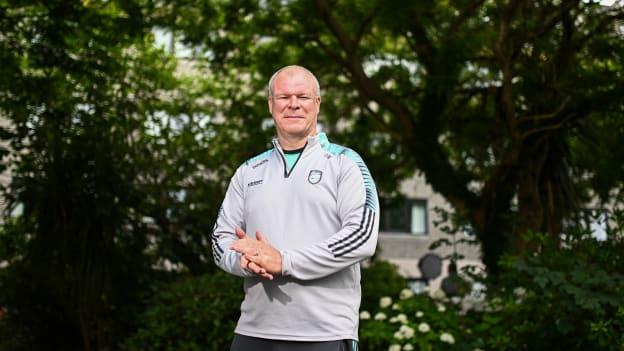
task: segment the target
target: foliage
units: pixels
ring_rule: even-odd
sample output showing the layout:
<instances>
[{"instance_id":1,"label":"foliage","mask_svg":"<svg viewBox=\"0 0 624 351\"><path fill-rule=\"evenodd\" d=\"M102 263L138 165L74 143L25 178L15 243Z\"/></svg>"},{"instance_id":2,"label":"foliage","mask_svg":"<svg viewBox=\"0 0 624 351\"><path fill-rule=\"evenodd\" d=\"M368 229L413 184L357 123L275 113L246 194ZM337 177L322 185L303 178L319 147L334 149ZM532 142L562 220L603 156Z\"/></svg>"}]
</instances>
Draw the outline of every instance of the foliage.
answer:
<instances>
[{"instance_id":1,"label":"foliage","mask_svg":"<svg viewBox=\"0 0 624 351\"><path fill-rule=\"evenodd\" d=\"M497 300L492 300L493 308L479 319L479 326L474 328L481 336L480 347L486 349L515 350L568 350L572 349L621 350L624 343L624 274L621 252L624 248L624 240L620 226L618 235L611 235L608 240L599 241L591 237L587 231L577 227L576 232L573 227L564 242L556 242L552 237L541 234L533 234L533 239L541 244L539 254L528 253L519 257L507 257L503 263L505 270L502 279L505 289L495 294Z\"/></svg>"},{"instance_id":2,"label":"foliage","mask_svg":"<svg viewBox=\"0 0 624 351\"><path fill-rule=\"evenodd\" d=\"M127 350L147 351L166 350L175 351L204 350L225 350L229 349L234 328L240 313L240 304L243 298L242 280L220 271L211 274L195 277L185 277L170 283L164 283L156 284L153 288L153 295L147 303L147 309L140 315L140 329L123 343L122 349Z\"/></svg>"},{"instance_id":3,"label":"foliage","mask_svg":"<svg viewBox=\"0 0 624 351\"><path fill-rule=\"evenodd\" d=\"M211 1L137 0L29 1L0 0L0 170L11 172L11 181L2 192L8 203L0 236L0 304L8 307L0 332L15 338L0 338L0 349L111 349L134 328L145 288L163 277L162 270L173 269L176 274L207 275L215 269L210 260L208 237L229 176L243 160L264 150L273 132L266 106L266 80L280 65L303 63L318 75L323 89L322 123L333 139L361 152L386 193L396 192L397 181L420 169L434 189L443 195L478 236L491 274L502 252L534 252L542 237L520 240L527 230L559 234L564 219L574 219L582 202L597 195L604 202L621 203L624 168L622 160L622 115L621 4L607 9L592 1L443 1L400 1L388 7L382 0L300 1ZM600 312L606 302L586 292L595 285L576 291L570 262L560 265L544 259L512 268L523 276L536 274L563 299L580 299L584 313L598 318L594 325L581 324L580 335L614 342L622 321L619 316ZM183 61L154 46L153 26L169 30L194 50ZM373 266L371 284L363 283L365 306L381 294L383 266ZM612 249L583 242L594 261L601 254L620 262ZM393 276L388 293L396 294L401 281ZM591 272L581 269L577 275L582 278ZM564 273L564 284L555 279ZM579 311L556 310L574 315Z\"/></svg>"},{"instance_id":4,"label":"foliage","mask_svg":"<svg viewBox=\"0 0 624 351\"><path fill-rule=\"evenodd\" d=\"M4 193L9 202L0 243L7 243L5 261L8 265L0 286L0 299L9 306L10 319L34 341L34 348L69 349L103 347L122 334L151 262L142 252L147 245L147 231L138 210L143 195L136 185L139 170L133 136L142 130L142 115L154 110L159 92L171 88L172 63L145 37L143 18L133 2L88 3L59 1L29 2L2 2L0 21L3 35L0 44L4 73L0 82L0 114L4 121L2 138L10 151L2 161L11 172L11 181Z\"/></svg>"},{"instance_id":5,"label":"foliage","mask_svg":"<svg viewBox=\"0 0 624 351\"><path fill-rule=\"evenodd\" d=\"M560 241L547 234L530 234L528 239L540 244L538 251L516 256L506 256L501 264L502 272L497 281L485 280L488 285L486 297L474 293L449 299L442 297L433 298L424 294L414 295L407 289L398 294L393 293L381 298L378 306L362 308L360 330L362 350L430 350L434 349L483 350L579 350L586 349L612 351L621 351L624 344L624 262L621 253L624 248L623 213L620 209L610 212L607 240L595 240L582 222L569 226L566 234ZM453 336L454 344L445 343L439 339L444 331Z\"/></svg>"},{"instance_id":6,"label":"foliage","mask_svg":"<svg viewBox=\"0 0 624 351\"><path fill-rule=\"evenodd\" d=\"M0 4L0 54L2 62L0 84L0 107L2 150L2 169L10 172L10 183L2 189L7 205L0 234L0 304L8 306L7 328L27 336L31 343L28 349L104 349L116 343L131 330L140 306L138 302L149 282L162 279L161 270L172 269L200 274L213 270L208 238L227 181L234 167L253 152L232 141L232 133L221 133L210 117L215 113L204 97L212 87L209 80L195 78L191 80L176 71L179 62L166 52L156 47L148 15L151 8L141 1L5 1Z\"/></svg>"},{"instance_id":7,"label":"foliage","mask_svg":"<svg viewBox=\"0 0 624 351\"><path fill-rule=\"evenodd\" d=\"M266 86L266 78L280 66L299 62L317 74L323 86L322 122L336 140L357 149L367 161L383 190L395 193L397 181L420 170L436 192L442 194L471 225L482 245L485 263L491 275L496 273L498 258L505 252L523 251L528 243L521 238L528 229L557 234L564 220L570 217L596 192L606 201L609 193L622 188L622 157L607 150L621 149L622 111L622 62L619 53L624 50L621 38L622 3L607 8L594 1L401 1L389 7L383 0L299 1L202 1L191 3L161 0L166 6L158 22L179 34L186 44L199 48L196 56L215 72L226 72L247 78L244 86L231 101L266 104L256 96ZM205 35L206 30L216 30L218 35ZM592 155L600 154L598 163Z\"/></svg>"},{"instance_id":8,"label":"foliage","mask_svg":"<svg viewBox=\"0 0 624 351\"><path fill-rule=\"evenodd\" d=\"M398 295L401 291L407 287L407 282L405 278L400 275L395 265L383 260L375 259L361 270L361 280L362 294L361 309L369 311L376 307L380 298L389 295L393 296Z\"/></svg>"},{"instance_id":9,"label":"foliage","mask_svg":"<svg viewBox=\"0 0 624 351\"><path fill-rule=\"evenodd\" d=\"M380 299L377 308L361 312L360 337L360 346L362 350L384 350L394 348L406 350L433 350L437 349L454 350L470 350L470 336L462 329L464 325L457 305L441 299L434 299L425 294L414 295L411 290L405 289L397 296L385 296Z\"/></svg>"},{"instance_id":10,"label":"foliage","mask_svg":"<svg viewBox=\"0 0 624 351\"><path fill-rule=\"evenodd\" d=\"M464 245L478 245L474 230L467 219L457 212L451 212L441 208L434 208L437 218L433 223L440 232L451 238L442 237L429 245L429 250L435 250L441 247L450 248L450 253L442 258L451 262L457 262L464 259L465 255L461 253L460 247ZM476 267L469 267L470 273L474 274Z\"/></svg>"}]
</instances>

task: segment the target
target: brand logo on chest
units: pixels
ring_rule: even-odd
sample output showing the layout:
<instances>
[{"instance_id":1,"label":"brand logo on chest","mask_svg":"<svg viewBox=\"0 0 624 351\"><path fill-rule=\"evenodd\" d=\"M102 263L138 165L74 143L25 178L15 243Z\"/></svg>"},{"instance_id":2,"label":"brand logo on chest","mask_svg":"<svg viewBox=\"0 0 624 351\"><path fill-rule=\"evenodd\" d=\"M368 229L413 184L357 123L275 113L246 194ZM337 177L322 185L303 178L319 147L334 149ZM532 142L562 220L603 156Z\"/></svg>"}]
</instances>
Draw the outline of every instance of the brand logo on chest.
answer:
<instances>
[{"instance_id":1,"label":"brand logo on chest","mask_svg":"<svg viewBox=\"0 0 624 351\"><path fill-rule=\"evenodd\" d=\"M248 187L250 187L262 184L263 180L255 180L257 181L253 181L249 183L248 182Z\"/></svg>"},{"instance_id":2,"label":"brand logo on chest","mask_svg":"<svg viewBox=\"0 0 624 351\"><path fill-rule=\"evenodd\" d=\"M322 177L322 172L319 170L311 170L308 177L308 181L312 184L316 184L319 183Z\"/></svg>"}]
</instances>

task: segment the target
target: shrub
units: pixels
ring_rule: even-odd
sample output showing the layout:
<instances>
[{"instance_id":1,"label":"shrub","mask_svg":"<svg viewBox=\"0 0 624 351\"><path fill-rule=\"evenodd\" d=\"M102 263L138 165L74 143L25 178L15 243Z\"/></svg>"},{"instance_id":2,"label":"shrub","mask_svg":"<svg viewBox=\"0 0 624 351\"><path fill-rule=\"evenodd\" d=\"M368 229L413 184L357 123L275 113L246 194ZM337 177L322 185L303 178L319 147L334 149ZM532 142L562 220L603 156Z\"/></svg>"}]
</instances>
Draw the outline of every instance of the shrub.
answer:
<instances>
[{"instance_id":1,"label":"shrub","mask_svg":"<svg viewBox=\"0 0 624 351\"><path fill-rule=\"evenodd\" d=\"M436 349L453 350L471 350L467 332L462 325L463 318L459 313L459 306L450 302L446 299L435 299L425 294L414 295L409 289L404 289L401 293L395 296L385 296L379 300L377 308L360 312L360 346L363 351L392 350L432 350Z\"/></svg>"},{"instance_id":2,"label":"shrub","mask_svg":"<svg viewBox=\"0 0 624 351\"><path fill-rule=\"evenodd\" d=\"M380 260L373 260L371 264L361 270L361 278L362 294L361 309L371 309L377 306L379 299L384 296L398 296L401 290L407 287L407 280L399 274L395 265L386 261Z\"/></svg>"},{"instance_id":3,"label":"shrub","mask_svg":"<svg viewBox=\"0 0 624 351\"><path fill-rule=\"evenodd\" d=\"M527 233L527 240L536 244L537 250L514 256L505 256L501 262L501 273L496 282L488 282L486 301L479 301L470 295L452 299L453 303L446 299L434 299L427 295L412 295L408 289L400 293L381 284L375 292L377 296L385 291L387 295L378 300L376 305L369 303L363 306L360 316L360 343L362 351L383 350L397 351L402 350L527 350L566 350L624 351L624 249L624 237L621 226L624 221L615 218L609 222L618 224L604 242L594 239L581 227L569 228L566 237Z\"/></svg>"},{"instance_id":4,"label":"shrub","mask_svg":"<svg viewBox=\"0 0 624 351\"><path fill-rule=\"evenodd\" d=\"M230 346L236 322L240 314L240 304L243 298L242 280L217 270L214 274L197 277L189 277L167 284L158 284L154 289L154 296L150 299L147 310L140 317L141 325L136 334L126 340L121 348L130 351L158 351L162 350L179 351L202 350L227 350Z\"/></svg>"},{"instance_id":5,"label":"shrub","mask_svg":"<svg viewBox=\"0 0 624 351\"><path fill-rule=\"evenodd\" d=\"M550 236L533 234L530 238L540 243L540 251L536 254L527 254L520 257L506 257L502 262L503 269L502 281L503 285L490 300L489 309L483 314L472 314L477 324L478 346L486 349L509 350L578 350L582 349L624 351L624 286L623 263L624 242L621 237L613 237L605 241L598 241L586 235L569 238L562 243Z\"/></svg>"}]
</instances>

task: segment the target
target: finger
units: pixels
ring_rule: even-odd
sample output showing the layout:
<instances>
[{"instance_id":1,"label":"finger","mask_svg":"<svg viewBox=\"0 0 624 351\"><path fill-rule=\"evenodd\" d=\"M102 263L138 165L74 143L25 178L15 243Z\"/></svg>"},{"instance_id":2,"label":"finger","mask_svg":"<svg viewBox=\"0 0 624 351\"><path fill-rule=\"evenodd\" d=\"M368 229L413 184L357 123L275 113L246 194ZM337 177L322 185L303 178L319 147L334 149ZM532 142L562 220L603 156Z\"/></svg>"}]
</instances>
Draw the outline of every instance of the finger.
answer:
<instances>
[{"instance_id":1,"label":"finger","mask_svg":"<svg viewBox=\"0 0 624 351\"><path fill-rule=\"evenodd\" d=\"M259 254L261 249L255 246L257 245L253 245L248 242L242 242L242 241L247 239L240 239L233 243L230 247L230 249L245 255L250 255L250 256Z\"/></svg>"},{"instance_id":2,"label":"finger","mask_svg":"<svg viewBox=\"0 0 624 351\"><path fill-rule=\"evenodd\" d=\"M240 263L241 268L243 269L247 269L249 264L249 260L248 260L243 256L241 256Z\"/></svg>"},{"instance_id":3,"label":"finger","mask_svg":"<svg viewBox=\"0 0 624 351\"><path fill-rule=\"evenodd\" d=\"M266 238L260 231L256 231L256 239L261 242L268 244L268 240Z\"/></svg>"},{"instance_id":4,"label":"finger","mask_svg":"<svg viewBox=\"0 0 624 351\"><path fill-rule=\"evenodd\" d=\"M260 255L254 255L253 253L249 254L245 254L245 258L249 261L252 262L257 265L262 265L263 261L263 258L260 257Z\"/></svg>"},{"instance_id":5,"label":"finger","mask_svg":"<svg viewBox=\"0 0 624 351\"><path fill-rule=\"evenodd\" d=\"M249 238L243 238L234 241L231 243L230 248L240 252L240 251L245 250L250 250L253 245Z\"/></svg>"},{"instance_id":6,"label":"finger","mask_svg":"<svg viewBox=\"0 0 624 351\"><path fill-rule=\"evenodd\" d=\"M246 237L246 234L241 228L237 227L236 226L235 233L239 239L242 239Z\"/></svg>"},{"instance_id":7,"label":"finger","mask_svg":"<svg viewBox=\"0 0 624 351\"><path fill-rule=\"evenodd\" d=\"M255 272L254 273L258 274L264 278L269 280L273 280L274 276L270 273L267 272L266 269L261 266L261 263L262 259L258 256L250 256L246 255L245 258L249 260L248 268L249 267L258 267L258 269L253 271Z\"/></svg>"},{"instance_id":8,"label":"finger","mask_svg":"<svg viewBox=\"0 0 624 351\"><path fill-rule=\"evenodd\" d=\"M264 273L264 274L259 275L264 278L269 280L273 280L274 278L272 274L268 273Z\"/></svg>"},{"instance_id":9,"label":"finger","mask_svg":"<svg viewBox=\"0 0 624 351\"><path fill-rule=\"evenodd\" d=\"M258 264L251 262L248 265L249 269L250 269L255 273L260 275L267 274L266 270L258 265Z\"/></svg>"}]
</instances>

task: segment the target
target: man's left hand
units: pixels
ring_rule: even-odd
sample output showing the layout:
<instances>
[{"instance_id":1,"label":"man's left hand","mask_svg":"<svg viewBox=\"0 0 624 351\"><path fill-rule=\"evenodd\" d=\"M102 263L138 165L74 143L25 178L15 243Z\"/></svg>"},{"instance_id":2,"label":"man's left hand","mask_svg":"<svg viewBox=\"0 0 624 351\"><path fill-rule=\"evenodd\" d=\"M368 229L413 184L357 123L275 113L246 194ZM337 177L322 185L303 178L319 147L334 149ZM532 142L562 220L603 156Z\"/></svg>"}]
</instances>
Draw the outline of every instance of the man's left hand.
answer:
<instances>
[{"instance_id":1,"label":"man's left hand","mask_svg":"<svg viewBox=\"0 0 624 351\"><path fill-rule=\"evenodd\" d=\"M281 254L278 250L271 246L263 234L258 231L256 233L256 239L254 239L247 237L237 240L232 244L231 249L236 251L244 255L245 259L265 269L269 273L273 275L281 274L282 266Z\"/></svg>"}]
</instances>

